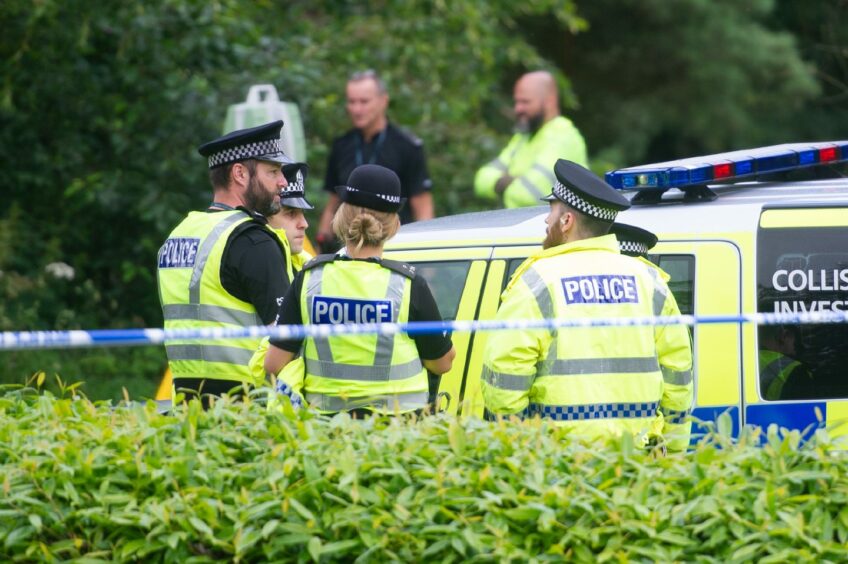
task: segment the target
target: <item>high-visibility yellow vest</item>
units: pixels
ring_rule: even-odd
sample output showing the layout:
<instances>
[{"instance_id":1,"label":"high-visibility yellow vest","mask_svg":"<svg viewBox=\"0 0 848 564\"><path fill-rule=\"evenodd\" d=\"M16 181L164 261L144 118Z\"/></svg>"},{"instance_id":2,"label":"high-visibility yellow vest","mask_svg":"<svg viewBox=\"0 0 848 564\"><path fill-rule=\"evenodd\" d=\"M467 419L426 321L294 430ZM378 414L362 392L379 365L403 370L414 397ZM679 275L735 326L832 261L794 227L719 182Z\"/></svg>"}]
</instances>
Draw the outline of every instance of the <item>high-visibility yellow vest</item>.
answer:
<instances>
[{"instance_id":1,"label":"high-visibility yellow vest","mask_svg":"<svg viewBox=\"0 0 848 564\"><path fill-rule=\"evenodd\" d=\"M759 361L761 389L766 400L777 400L782 399L782 392L785 385L790 376L796 368L801 366L800 362L779 352L763 349L758 353Z\"/></svg>"},{"instance_id":2,"label":"high-visibility yellow vest","mask_svg":"<svg viewBox=\"0 0 848 564\"><path fill-rule=\"evenodd\" d=\"M693 398L691 342L685 325L658 326L564 328L556 330L495 331L489 335L484 356L483 395L487 409L494 414L538 415L573 429L580 436L603 437L628 432L646 439L663 433L671 450L684 450L688 442L691 423L687 419ZM659 272L637 260L620 254L615 236L609 235L569 243L539 252L520 266L504 295L496 319L591 318L626 318L659 315L679 315L678 305Z\"/></svg>"},{"instance_id":3,"label":"high-visibility yellow vest","mask_svg":"<svg viewBox=\"0 0 848 564\"><path fill-rule=\"evenodd\" d=\"M305 365L304 395L306 402L321 412L333 412L361 408L387 413L402 413L424 408L428 399L428 379L413 339L403 332L395 335L342 335L325 338L308 338L304 341L303 354ZM368 261L350 260L325 254L306 265L301 295L302 320L304 324L342 324L360 322L391 322L404 323L408 321L411 295L411 272L390 261L383 261L383 265Z\"/></svg>"},{"instance_id":4,"label":"high-visibility yellow vest","mask_svg":"<svg viewBox=\"0 0 848 564\"><path fill-rule=\"evenodd\" d=\"M174 229L159 251L158 275L159 289L166 329L217 327L223 328L261 325L262 321L253 305L229 294L222 286L220 275L223 254L228 238L238 226L252 219L243 212L236 210L213 213L192 212ZM229 380L236 383L261 384L249 373L247 365L259 343L258 337L215 341L181 340L166 341L166 349L173 378L203 378L213 380Z\"/></svg>"},{"instance_id":5,"label":"high-visibility yellow vest","mask_svg":"<svg viewBox=\"0 0 848 564\"><path fill-rule=\"evenodd\" d=\"M300 271L307 262L314 257L306 249L295 255L292 254L290 244L287 238L285 230L271 227L271 229L275 234L283 247L285 252L286 262L286 269L289 282L293 281L295 274Z\"/></svg>"},{"instance_id":6,"label":"high-visibility yellow vest","mask_svg":"<svg viewBox=\"0 0 848 564\"><path fill-rule=\"evenodd\" d=\"M588 168L586 146L583 137L571 121L561 115L548 121L532 136L528 133L516 133L497 158L480 168L475 176L474 189L477 196L488 199L496 199L495 184L505 172L514 177L503 193L503 200L506 208L533 206L540 205L540 198L548 195L555 180L553 166L558 159L568 159Z\"/></svg>"}]
</instances>

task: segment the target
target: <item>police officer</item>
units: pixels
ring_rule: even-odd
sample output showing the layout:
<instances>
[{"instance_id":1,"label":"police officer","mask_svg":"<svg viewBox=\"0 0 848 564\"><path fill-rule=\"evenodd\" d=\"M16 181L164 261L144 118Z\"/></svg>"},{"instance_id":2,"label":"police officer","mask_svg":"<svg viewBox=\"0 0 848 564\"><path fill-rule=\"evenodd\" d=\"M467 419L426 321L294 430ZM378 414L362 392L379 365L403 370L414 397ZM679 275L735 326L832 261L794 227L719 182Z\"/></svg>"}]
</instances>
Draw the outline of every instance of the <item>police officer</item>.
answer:
<instances>
[{"instance_id":1,"label":"police officer","mask_svg":"<svg viewBox=\"0 0 848 564\"><path fill-rule=\"evenodd\" d=\"M691 344L685 326L673 325L544 330L496 331L489 335L484 355L483 394L487 411L494 415L537 415L573 429L576 434L593 438L630 433L647 443L654 437L665 435L669 449L683 450L688 443L689 424L684 422L693 400ZM607 233L618 212L630 207L629 201L588 170L575 163L559 159L554 168L556 179L551 195L545 198L550 204L544 248L521 265L503 295L496 319L593 318L637 317L680 314L674 298L658 273L640 262L620 254L616 237Z\"/></svg>"},{"instance_id":2,"label":"police officer","mask_svg":"<svg viewBox=\"0 0 848 564\"><path fill-rule=\"evenodd\" d=\"M502 201L504 207L509 208L537 205L538 200L547 192L553 181L552 167L558 158L564 158L585 165L587 161L586 145L582 136L574 124L560 113L557 85L553 76L547 71L535 71L523 75L515 84L514 92L515 134L497 157L480 168L475 175L474 190L477 196L485 199Z\"/></svg>"},{"instance_id":3,"label":"police officer","mask_svg":"<svg viewBox=\"0 0 848 564\"><path fill-rule=\"evenodd\" d=\"M382 259L384 245L399 229L398 211L402 204L400 181L393 171L378 165L365 164L353 170L346 185L336 188L341 204L333 219L334 232L346 245L340 254L319 255L296 276L280 311L280 324L343 324L385 322L441 321L438 308L426 282L408 264ZM450 369L455 353L449 336L441 334L413 336L401 333L393 335L355 335L272 341L265 362L266 373L277 374L302 350L305 367L303 387L305 401L324 414L347 411L358 417L373 412L400 413L421 411L428 403L428 370L440 375Z\"/></svg>"},{"instance_id":4,"label":"police officer","mask_svg":"<svg viewBox=\"0 0 848 564\"><path fill-rule=\"evenodd\" d=\"M303 197L302 186L305 164L292 162L282 151L279 137L283 122L277 121L253 128L235 131L201 146L197 151L208 160L214 200L204 212L191 212L171 233L158 254L158 283L166 328L237 327L272 323L290 282L287 265L288 258L280 241L267 225L266 216L276 214L281 208L280 192L300 179L299 192L290 189L284 201L291 208L311 208ZM258 345L259 338L220 341L172 340L165 342L175 389L204 394L204 405L210 395L219 395L255 381L247 369L248 362Z\"/></svg>"},{"instance_id":5,"label":"police officer","mask_svg":"<svg viewBox=\"0 0 848 564\"><path fill-rule=\"evenodd\" d=\"M810 372L803 364L794 358L797 353L797 344L800 339L797 327L778 325L761 325L758 332L759 340L758 356L760 372L760 387L763 397L767 400L796 399L815 399L817 388Z\"/></svg>"},{"instance_id":6,"label":"police officer","mask_svg":"<svg viewBox=\"0 0 848 564\"><path fill-rule=\"evenodd\" d=\"M280 211L267 217L269 225L277 235L284 249L286 257L287 280L290 282L293 278L295 273L301 270L306 263L314 257L303 248L306 241L306 230L309 226L303 210L315 209L306 199L304 194L305 168L296 171L293 181L280 191Z\"/></svg>"},{"instance_id":7,"label":"police officer","mask_svg":"<svg viewBox=\"0 0 848 564\"><path fill-rule=\"evenodd\" d=\"M402 224L434 218L434 208L431 180L427 169L425 151L421 140L389 120L387 113L389 102L389 96L385 83L375 71L370 69L351 74L346 86L346 108L353 128L333 141L327 164L324 188L330 194L320 219L316 241L324 253L336 251L340 243L335 239L331 222L340 202L334 188L344 183L355 167L364 164L376 164L384 166L396 172L401 180L401 191L406 203L399 211Z\"/></svg>"}]
</instances>

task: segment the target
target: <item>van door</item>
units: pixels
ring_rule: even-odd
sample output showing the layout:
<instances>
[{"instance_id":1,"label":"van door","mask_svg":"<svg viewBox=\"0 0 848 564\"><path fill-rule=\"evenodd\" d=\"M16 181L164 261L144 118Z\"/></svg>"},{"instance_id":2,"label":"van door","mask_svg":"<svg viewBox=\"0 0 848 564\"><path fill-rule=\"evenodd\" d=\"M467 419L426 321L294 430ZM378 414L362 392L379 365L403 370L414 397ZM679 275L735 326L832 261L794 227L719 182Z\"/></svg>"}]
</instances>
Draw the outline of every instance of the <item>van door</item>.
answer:
<instances>
[{"instance_id":1,"label":"van door","mask_svg":"<svg viewBox=\"0 0 848 564\"><path fill-rule=\"evenodd\" d=\"M428 283L444 320L459 320L472 321L476 318L488 262L492 249L485 247L471 248L386 251L385 258L402 261L415 265L417 275L423 276ZM452 368L441 377L439 391L447 393L450 398L449 402L442 401L441 407L450 413L456 414L465 392L465 385L470 346L475 336L469 332L453 332L452 339L456 352Z\"/></svg>"},{"instance_id":2,"label":"van door","mask_svg":"<svg viewBox=\"0 0 848 564\"><path fill-rule=\"evenodd\" d=\"M756 389L756 400L746 407L746 421L765 427L772 423L791 429L803 430L807 436L824 423L836 434L846 434L848 426L844 424L848 416L848 324L761 325L757 332L758 371L746 385ZM770 205L762 209L757 235L757 308L759 312L796 313L825 311L848 312L848 205Z\"/></svg>"},{"instance_id":3,"label":"van door","mask_svg":"<svg viewBox=\"0 0 848 564\"><path fill-rule=\"evenodd\" d=\"M681 313L699 316L716 315L739 315L742 310L742 274L740 250L736 243L728 240L668 240L659 242L651 251L649 258L671 276L669 286L677 300ZM738 433L741 423L741 387L742 377L741 330L738 324L702 324L691 328L693 339L695 396L693 416L696 420L713 421L723 412L730 412L734 425L734 434ZM693 434L703 433L704 427L694 425Z\"/></svg>"}]
</instances>

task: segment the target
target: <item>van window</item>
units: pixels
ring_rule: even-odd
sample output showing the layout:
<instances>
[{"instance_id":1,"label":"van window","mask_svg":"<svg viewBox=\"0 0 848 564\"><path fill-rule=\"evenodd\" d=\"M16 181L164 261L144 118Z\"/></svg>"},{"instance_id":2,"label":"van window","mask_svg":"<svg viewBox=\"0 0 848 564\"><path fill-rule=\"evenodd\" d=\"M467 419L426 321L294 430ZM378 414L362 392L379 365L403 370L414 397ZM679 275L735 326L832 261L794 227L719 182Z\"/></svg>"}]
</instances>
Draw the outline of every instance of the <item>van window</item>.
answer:
<instances>
[{"instance_id":1,"label":"van window","mask_svg":"<svg viewBox=\"0 0 848 564\"><path fill-rule=\"evenodd\" d=\"M647 258L668 273L671 277L669 287L678 303L681 314L688 315L694 314L694 291L695 269L695 257L691 255L670 255L650 254ZM521 258L509 260L503 285L503 289L518 267L525 259Z\"/></svg>"},{"instance_id":2,"label":"van window","mask_svg":"<svg viewBox=\"0 0 848 564\"><path fill-rule=\"evenodd\" d=\"M470 261L446 261L444 262L429 262L415 263L416 274L422 276L426 279L444 320L455 320L468 273L470 268Z\"/></svg>"},{"instance_id":3,"label":"van window","mask_svg":"<svg viewBox=\"0 0 848 564\"><path fill-rule=\"evenodd\" d=\"M762 228L758 230L757 279L758 289L758 312L794 313L848 310L848 230L844 227L794 227ZM807 324L762 326L758 327L760 393L765 400L848 398L848 378L845 373L848 362L848 324Z\"/></svg>"},{"instance_id":4,"label":"van window","mask_svg":"<svg viewBox=\"0 0 848 564\"><path fill-rule=\"evenodd\" d=\"M682 315L694 315L695 279L695 257L691 255L671 255L649 254L647 258L671 276L668 285L677 302Z\"/></svg>"}]
</instances>

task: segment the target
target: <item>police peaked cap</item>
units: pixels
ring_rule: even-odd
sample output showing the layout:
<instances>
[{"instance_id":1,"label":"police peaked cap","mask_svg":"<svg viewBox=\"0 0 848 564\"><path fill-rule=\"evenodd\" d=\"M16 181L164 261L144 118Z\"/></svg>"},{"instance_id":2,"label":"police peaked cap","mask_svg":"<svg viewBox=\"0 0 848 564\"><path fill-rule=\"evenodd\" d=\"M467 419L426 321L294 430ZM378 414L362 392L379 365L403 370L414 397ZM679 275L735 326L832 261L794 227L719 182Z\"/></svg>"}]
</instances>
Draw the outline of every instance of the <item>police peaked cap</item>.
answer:
<instances>
[{"instance_id":1,"label":"police peaked cap","mask_svg":"<svg viewBox=\"0 0 848 564\"><path fill-rule=\"evenodd\" d=\"M211 169L237 162L253 159L280 164L285 172L295 167L304 167L305 163L296 163L283 152L280 137L283 121L278 120L260 126L233 131L200 146L197 151L203 156L208 158L208 165Z\"/></svg>"},{"instance_id":2,"label":"police peaked cap","mask_svg":"<svg viewBox=\"0 0 848 564\"><path fill-rule=\"evenodd\" d=\"M288 183L286 187L282 188L279 194L281 205L292 208L305 209L315 209L305 197L305 180L308 168L305 163L297 163L283 167L283 171Z\"/></svg>"},{"instance_id":3,"label":"police peaked cap","mask_svg":"<svg viewBox=\"0 0 848 564\"><path fill-rule=\"evenodd\" d=\"M552 188L552 193L541 200L546 201L559 200L571 207L591 217L602 220L612 222L620 211L628 209L631 205L628 199L588 169L568 160L559 159L554 166L554 171L557 181Z\"/></svg>"},{"instance_id":4,"label":"police peaked cap","mask_svg":"<svg viewBox=\"0 0 848 564\"><path fill-rule=\"evenodd\" d=\"M651 248L657 243L658 239L656 235L646 230L636 226L620 223L614 223L610 229L610 233L615 235L619 243L620 253L630 256L641 256L646 255Z\"/></svg>"},{"instance_id":5,"label":"police peaked cap","mask_svg":"<svg viewBox=\"0 0 848 564\"><path fill-rule=\"evenodd\" d=\"M380 165L366 164L356 167L351 173L345 186L336 186L336 191L342 202L382 212L397 213L405 201L401 196L401 187L399 178L395 172Z\"/></svg>"}]
</instances>

